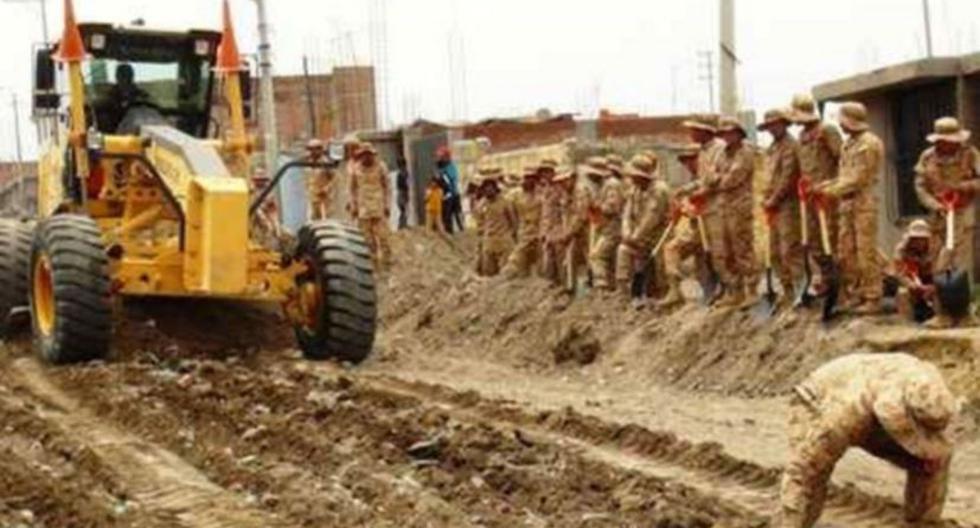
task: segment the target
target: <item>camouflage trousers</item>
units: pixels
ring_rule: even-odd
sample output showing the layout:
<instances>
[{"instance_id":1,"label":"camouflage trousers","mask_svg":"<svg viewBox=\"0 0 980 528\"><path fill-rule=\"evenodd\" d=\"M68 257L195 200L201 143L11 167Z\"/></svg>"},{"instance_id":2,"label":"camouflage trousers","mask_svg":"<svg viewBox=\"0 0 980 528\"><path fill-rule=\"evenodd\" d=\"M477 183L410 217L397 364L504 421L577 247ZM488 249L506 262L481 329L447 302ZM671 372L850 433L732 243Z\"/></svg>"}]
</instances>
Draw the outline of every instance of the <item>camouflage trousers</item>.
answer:
<instances>
[{"instance_id":1,"label":"camouflage trousers","mask_svg":"<svg viewBox=\"0 0 980 528\"><path fill-rule=\"evenodd\" d=\"M563 270L567 245L558 243L553 241L549 241L542 244L542 249L540 269L540 275L555 284L559 284L562 282Z\"/></svg>"},{"instance_id":2,"label":"camouflage trousers","mask_svg":"<svg viewBox=\"0 0 980 528\"><path fill-rule=\"evenodd\" d=\"M540 262L541 248L541 244L539 238L527 238L519 241L510 254L502 271L505 276L509 278L525 278L530 276Z\"/></svg>"},{"instance_id":3,"label":"camouflage trousers","mask_svg":"<svg viewBox=\"0 0 980 528\"><path fill-rule=\"evenodd\" d=\"M737 208L721 214L721 221L712 224L713 230L709 234L713 255L718 255L716 268L723 283L730 288L738 288L751 283L755 280L757 273L757 263L754 244L754 229L751 207L747 210Z\"/></svg>"},{"instance_id":4,"label":"camouflage trousers","mask_svg":"<svg viewBox=\"0 0 980 528\"><path fill-rule=\"evenodd\" d=\"M390 231L386 218L362 218L358 219L358 224L372 253L372 255L376 268L383 269L390 267L391 256L390 237Z\"/></svg>"},{"instance_id":5,"label":"camouflage trousers","mask_svg":"<svg viewBox=\"0 0 980 528\"><path fill-rule=\"evenodd\" d=\"M829 480L835 465L851 446L846 431L827 430L824 426L821 414L794 394L790 406L789 439L791 454L781 481L781 517L777 528L812 528L820 518L827 498ZM876 426L862 445L856 446L907 471L905 494L905 518L911 522L940 520L947 491L951 457L946 460L933 472L924 471L920 462L903 451L880 426Z\"/></svg>"},{"instance_id":6,"label":"camouflage trousers","mask_svg":"<svg viewBox=\"0 0 980 528\"><path fill-rule=\"evenodd\" d=\"M855 203L845 201L840 204L839 211L840 230L837 246L837 259L840 267L841 295L843 301L866 302L879 302L883 295L882 288L883 271L878 262L877 236L878 228L878 215L875 207L857 207Z\"/></svg>"},{"instance_id":7,"label":"camouflage trousers","mask_svg":"<svg viewBox=\"0 0 980 528\"><path fill-rule=\"evenodd\" d=\"M695 220L684 220L676 227L672 239L666 243L663 253L664 269L667 276L674 280L680 280L683 274L682 269L684 261L690 258L696 258L699 262L698 266L700 270L703 252Z\"/></svg>"},{"instance_id":8,"label":"camouflage trousers","mask_svg":"<svg viewBox=\"0 0 980 528\"><path fill-rule=\"evenodd\" d=\"M769 241L772 258L773 266L784 292L792 296L795 286L795 280L803 276L803 250L801 241L802 235L800 210L796 201L789 204L784 204L777 214L770 233Z\"/></svg>"},{"instance_id":9,"label":"camouflage trousers","mask_svg":"<svg viewBox=\"0 0 980 528\"><path fill-rule=\"evenodd\" d=\"M495 276L501 273L511 252L513 245L510 241L503 239L490 239L483 241L481 245L480 264L480 273L485 276Z\"/></svg>"},{"instance_id":10,"label":"camouflage trousers","mask_svg":"<svg viewBox=\"0 0 980 528\"><path fill-rule=\"evenodd\" d=\"M972 269L972 260L968 250L972 245L974 222L968 218L967 212L972 209L957 211L954 218L954 238L952 251L946 250L947 222L945 213L937 213L930 216L929 221L932 233L932 247L934 251L935 270L946 270L953 266L959 269Z\"/></svg>"},{"instance_id":11,"label":"camouflage trousers","mask_svg":"<svg viewBox=\"0 0 980 528\"><path fill-rule=\"evenodd\" d=\"M589 265L593 278L593 287L601 289L614 289L613 274L618 265L617 249L620 245L620 237L612 234L600 234L594 246L590 249L588 257Z\"/></svg>"}]
</instances>

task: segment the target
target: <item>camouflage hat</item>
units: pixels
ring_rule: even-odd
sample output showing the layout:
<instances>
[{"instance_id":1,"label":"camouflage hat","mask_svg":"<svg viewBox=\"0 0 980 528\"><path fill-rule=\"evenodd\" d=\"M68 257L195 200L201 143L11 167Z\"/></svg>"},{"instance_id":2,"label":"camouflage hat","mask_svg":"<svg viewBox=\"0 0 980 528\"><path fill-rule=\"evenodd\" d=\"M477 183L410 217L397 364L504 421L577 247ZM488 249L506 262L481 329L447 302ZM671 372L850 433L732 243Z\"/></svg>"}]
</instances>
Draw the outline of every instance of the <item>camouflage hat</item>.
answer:
<instances>
[{"instance_id":1,"label":"camouflage hat","mask_svg":"<svg viewBox=\"0 0 980 528\"><path fill-rule=\"evenodd\" d=\"M308 141L305 147L308 151L319 150L324 150L325 147L323 142L320 139L314 138Z\"/></svg>"},{"instance_id":2,"label":"camouflage hat","mask_svg":"<svg viewBox=\"0 0 980 528\"><path fill-rule=\"evenodd\" d=\"M536 166L525 166L521 174L521 179L536 178L540 175L540 167Z\"/></svg>"},{"instance_id":3,"label":"camouflage hat","mask_svg":"<svg viewBox=\"0 0 980 528\"><path fill-rule=\"evenodd\" d=\"M714 116L704 115L697 115L683 121L681 125L684 128L691 130L701 130L709 132L713 134L717 132L716 126L717 124L717 120Z\"/></svg>"},{"instance_id":4,"label":"camouflage hat","mask_svg":"<svg viewBox=\"0 0 980 528\"><path fill-rule=\"evenodd\" d=\"M623 157L617 154L610 154L605 157L608 166L610 170L614 170L621 173L624 168L624 161Z\"/></svg>"},{"instance_id":5,"label":"camouflage hat","mask_svg":"<svg viewBox=\"0 0 980 528\"><path fill-rule=\"evenodd\" d=\"M523 176L519 176L514 173L507 173L503 178L505 185L512 187L519 185L523 181Z\"/></svg>"},{"instance_id":6,"label":"camouflage hat","mask_svg":"<svg viewBox=\"0 0 980 528\"><path fill-rule=\"evenodd\" d=\"M678 147L676 157L680 160L696 158L700 155L701 145L694 143L690 143Z\"/></svg>"},{"instance_id":7,"label":"camouflage hat","mask_svg":"<svg viewBox=\"0 0 980 528\"><path fill-rule=\"evenodd\" d=\"M934 366L929 365L927 369L906 380L899 386L888 389L879 394L873 406L874 413L881 425L900 446L917 458L929 460L942 460L952 453L953 443L947 432L948 427L959 412L959 404L944 382L942 376Z\"/></svg>"},{"instance_id":8,"label":"camouflage hat","mask_svg":"<svg viewBox=\"0 0 980 528\"><path fill-rule=\"evenodd\" d=\"M354 147L354 158L359 157L363 155L368 154L376 155L377 151L373 144L365 142L361 142Z\"/></svg>"},{"instance_id":9,"label":"camouflage hat","mask_svg":"<svg viewBox=\"0 0 980 528\"><path fill-rule=\"evenodd\" d=\"M935 143L940 141L954 143L964 143L969 140L971 136L971 132L962 128L958 120L953 117L943 117L936 120L934 124L934 132L928 135L927 139L929 143Z\"/></svg>"},{"instance_id":10,"label":"camouflage hat","mask_svg":"<svg viewBox=\"0 0 980 528\"><path fill-rule=\"evenodd\" d=\"M644 156L643 157L637 156L624 168L624 176L632 178L639 178L649 180L653 180L654 178L653 170L649 159Z\"/></svg>"},{"instance_id":11,"label":"camouflage hat","mask_svg":"<svg viewBox=\"0 0 980 528\"><path fill-rule=\"evenodd\" d=\"M847 102L841 105L839 119L841 124L845 129L853 131L864 131L870 129L867 120L867 109L862 103L856 102Z\"/></svg>"},{"instance_id":12,"label":"camouflage hat","mask_svg":"<svg viewBox=\"0 0 980 528\"><path fill-rule=\"evenodd\" d=\"M502 170L500 167L491 165L485 165L477 168L477 173L483 176L497 176L501 174Z\"/></svg>"},{"instance_id":13,"label":"camouflage hat","mask_svg":"<svg viewBox=\"0 0 980 528\"><path fill-rule=\"evenodd\" d=\"M921 238L932 239L932 233L929 224L925 220L917 219L910 223L905 233L905 239L916 238Z\"/></svg>"},{"instance_id":14,"label":"camouflage hat","mask_svg":"<svg viewBox=\"0 0 980 528\"><path fill-rule=\"evenodd\" d=\"M653 173L657 167L658 159L654 152L652 156L643 152L632 157L628 165L628 166L632 166L648 173ZM624 174L625 176L625 169Z\"/></svg>"},{"instance_id":15,"label":"camouflage hat","mask_svg":"<svg viewBox=\"0 0 980 528\"><path fill-rule=\"evenodd\" d=\"M768 130L773 125L777 123L782 122L787 124L791 123L791 117L790 119L791 112L784 108L774 108L776 109L771 109L765 112L763 122L757 126L758 130Z\"/></svg>"},{"instance_id":16,"label":"camouflage hat","mask_svg":"<svg viewBox=\"0 0 980 528\"><path fill-rule=\"evenodd\" d=\"M815 122L819 122L821 119L816 107L815 99L810 94L804 93L793 95L792 104L792 113L791 118L794 123L801 124L805 124Z\"/></svg>"},{"instance_id":17,"label":"camouflage hat","mask_svg":"<svg viewBox=\"0 0 980 528\"><path fill-rule=\"evenodd\" d=\"M557 170L559 165L557 161L552 158L546 158L541 160L539 166L540 169L544 169L548 168Z\"/></svg>"},{"instance_id":18,"label":"camouflage hat","mask_svg":"<svg viewBox=\"0 0 980 528\"><path fill-rule=\"evenodd\" d=\"M561 182L571 180L575 178L577 174L574 170L562 170L550 181L555 182Z\"/></svg>"},{"instance_id":19,"label":"camouflage hat","mask_svg":"<svg viewBox=\"0 0 980 528\"><path fill-rule=\"evenodd\" d=\"M739 131L743 137L749 136L739 120L731 116L724 116L720 119L719 124L718 131L721 132Z\"/></svg>"},{"instance_id":20,"label":"camouflage hat","mask_svg":"<svg viewBox=\"0 0 980 528\"><path fill-rule=\"evenodd\" d=\"M579 169L579 173L585 176L590 177L594 176L601 178L605 178L610 176L610 170L606 158L599 156L594 156L587 159L584 164Z\"/></svg>"}]
</instances>

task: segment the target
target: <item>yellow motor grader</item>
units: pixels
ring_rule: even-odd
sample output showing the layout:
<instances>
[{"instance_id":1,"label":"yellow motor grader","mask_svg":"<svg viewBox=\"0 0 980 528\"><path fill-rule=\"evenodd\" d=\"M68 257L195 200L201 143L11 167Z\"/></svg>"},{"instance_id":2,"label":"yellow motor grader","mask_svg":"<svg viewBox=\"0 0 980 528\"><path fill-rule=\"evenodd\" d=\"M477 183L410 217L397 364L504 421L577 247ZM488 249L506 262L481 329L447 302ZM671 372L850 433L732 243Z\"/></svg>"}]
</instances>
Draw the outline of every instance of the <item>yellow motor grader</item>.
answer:
<instances>
[{"instance_id":1,"label":"yellow motor grader","mask_svg":"<svg viewBox=\"0 0 980 528\"><path fill-rule=\"evenodd\" d=\"M45 139L38 165L37 220L0 220L0 332L9 333L16 313L29 312L36 350L51 363L71 363L106 357L111 347L114 298L153 297L215 298L280 304L295 330L299 346L307 358L361 362L372 350L376 325L376 297L370 252L357 228L334 221L314 222L302 227L290 244L271 245L260 238L255 218L264 210L263 204L290 168L335 166L340 159L303 160L285 165L260 192L252 190L249 158L255 141L246 134L245 117L250 82L238 52L226 1L223 31L170 32L99 24L76 24L71 0L65 0L65 30L61 41L35 55L35 115Z\"/></svg>"}]
</instances>

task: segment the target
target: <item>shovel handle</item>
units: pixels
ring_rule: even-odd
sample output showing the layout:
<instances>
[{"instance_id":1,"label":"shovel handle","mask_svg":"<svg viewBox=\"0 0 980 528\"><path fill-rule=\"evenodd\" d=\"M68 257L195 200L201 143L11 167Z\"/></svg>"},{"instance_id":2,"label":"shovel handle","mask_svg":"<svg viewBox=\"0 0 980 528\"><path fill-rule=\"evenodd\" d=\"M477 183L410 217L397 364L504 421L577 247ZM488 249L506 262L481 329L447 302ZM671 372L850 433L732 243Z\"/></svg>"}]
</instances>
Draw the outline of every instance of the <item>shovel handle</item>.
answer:
<instances>
[{"instance_id":1,"label":"shovel handle","mask_svg":"<svg viewBox=\"0 0 980 528\"><path fill-rule=\"evenodd\" d=\"M802 232L802 243L805 247L809 245L809 236L808 213L808 202L805 200L801 200L800 203L801 232Z\"/></svg>"},{"instance_id":2,"label":"shovel handle","mask_svg":"<svg viewBox=\"0 0 980 528\"><path fill-rule=\"evenodd\" d=\"M829 230L827 224L827 217L825 209L821 207L817 209L821 238L824 254L829 256L833 254L830 242Z\"/></svg>"},{"instance_id":3,"label":"shovel handle","mask_svg":"<svg viewBox=\"0 0 980 528\"><path fill-rule=\"evenodd\" d=\"M657 243L654 247L651 252L651 257L655 257L659 253L663 246L669 238L671 234L675 228L678 221L676 219L672 219L665 229L663 233Z\"/></svg>"},{"instance_id":4,"label":"shovel handle","mask_svg":"<svg viewBox=\"0 0 980 528\"><path fill-rule=\"evenodd\" d=\"M697 224L701 243L702 249L706 253L710 252L707 233L703 216L697 216Z\"/></svg>"},{"instance_id":5,"label":"shovel handle","mask_svg":"<svg viewBox=\"0 0 980 528\"><path fill-rule=\"evenodd\" d=\"M955 209L951 207L947 207L945 215L946 225L946 230L945 247L947 251L952 252L955 244L955 238L954 234L955 230Z\"/></svg>"}]
</instances>

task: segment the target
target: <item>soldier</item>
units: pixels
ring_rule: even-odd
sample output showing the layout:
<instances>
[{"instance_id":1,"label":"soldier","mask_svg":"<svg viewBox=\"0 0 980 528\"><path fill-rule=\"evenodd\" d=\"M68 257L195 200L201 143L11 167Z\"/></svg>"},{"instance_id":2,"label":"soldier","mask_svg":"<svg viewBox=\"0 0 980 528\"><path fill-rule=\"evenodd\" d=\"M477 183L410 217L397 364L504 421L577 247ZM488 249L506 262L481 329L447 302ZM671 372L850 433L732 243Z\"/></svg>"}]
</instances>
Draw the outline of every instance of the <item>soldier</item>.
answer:
<instances>
[{"instance_id":1,"label":"soldier","mask_svg":"<svg viewBox=\"0 0 980 528\"><path fill-rule=\"evenodd\" d=\"M567 170L553 177L549 193L543 205L542 222L542 235L544 239L544 260L543 264L545 276L558 286L573 278L566 276L570 257L574 266L574 249L572 245L578 234L573 229L575 210L577 173L573 170ZM585 226L585 222L579 222L579 227Z\"/></svg>"},{"instance_id":2,"label":"soldier","mask_svg":"<svg viewBox=\"0 0 980 528\"><path fill-rule=\"evenodd\" d=\"M308 221L330 219L333 215L333 207L335 196L336 177L333 170L322 168L307 168L306 174L308 205ZM323 161L325 151L323 143L316 138L308 142L306 146L308 161L318 163Z\"/></svg>"},{"instance_id":3,"label":"soldier","mask_svg":"<svg viewBox=\"0 0 980 528\"><path fill-rule=\"evenodd\" d=\"M763 194L764 199L763 207L769 215L775 215L769 241L774 267L784 293L779 302L784 305L790 302L794 288L794 280L802 275L801 219L797 191L800 173L799 152L799 143L787 132L790 122L789 111L782 109L772 109L765 113L764 122L758 126L759 130L768 132L774 140L767 150L767 167L769 180Z\"/></svg>"},{"instance_id":4,"label":"soldier","mask_svg":"<svg viewBox=\"0 0 980 528\"><path fill-rule=\"evenodd\" d=\"M799 137L799 155L801 178L805 178L810 186L836 179L843 140L840 131L831 124L822 122L813 99L809 94L796 94L792 101L792 122L802 127ZM817 213L813 208L808 208L807 222L808 234L807 241L811 249L816 251L813 256L823 252L822 245L818 242L820 237ZM827 213L831 245L836 245L837 231L836 210L831 203ZM819 291L822 287L818 284L815 288ZM820 269L817 265L812 269Z\"/></svg>"},{"instance_id":5,"label":"soldier","mask_svg":"<svg viewBox=\"0 0 980 528\"><path fill-rule=\"evenodd\" d=\"M927 221L919 219L910 224L896 248L893 275L898 284L897 303L899 313L906 315L919 322L927 321L927 326L937 325L935 314L937 303L936 291L934 283L934 253L931 248L933 235Z\"/></svg>"},{"instance_id":6,"label":"soldier","mask_svg":"<svg viewBox=\"0 0 980 528\"><path fill-rule=\"evenodd\" d=\"M563 256L563 249L556 243L561 235L562 225L562 204L566 197L559 183L555 182L556 176L557 163L553 160L548 159L541 162L539 170L541 191L541 202L542 206L540 223L541 253L541 276L557 284L560 279L559 273Z\"/></svg>"},{"instance_id":7,"label":"soldier","mask_svg":"<svg viewBox=\"0 0 980 528\"><path fill-rule=\"evenodd\" d=\"M377 153L373 145L365 143L360 145L355 151L355 162L352 166L349 194L350 198L349 209L352 217L357 220L371 250L377 268L386 269L390 266L391 254L389 239L390 235L388 221L390 215L389 200L388 171L383 162L377 159Z\"/></svg>"},{"instance_id":8,"label":"soldier","mask_svg":"<svg viewBox=\"0 0 980 528\"><path fill-rule=\"evenodd\" d=\"M835 465L850 447L854 446L906 470L905 517L910 523L939 521L945 502L953 444L949 436L950 425L959 413L959 405L935 366L907 354L895 353L846 355L821 367L795 388L790 406L789 439L792 454L783 476L781 491L782 528L811 528L821 515L827 492L828 482Z\"/></svg>"},{"instance_id":9,"label":"soldier","mask_svg":"<svg viewBox=\"0 0 980 528\"><path fill-rule=\"evenodd\" d=\"M645 263L658 239L662 236L668 222L670 203L670 192L666 183L656 176L657 160L644 155L636 155L626 167L625 174L632 182L624 210L628 216L623 219L624 233L622 241L618 247L616 266L616 280L618 288L621 292L628 294L633 273L638 270L637 266ZM664 275L660 265L653 272L653 276L658 279ZM657 259L658 264L663 260Z\"/></svg>"},{"instance_id":10,"label":"soldier","mask_svg":"<svg viewBox=\"0 0 980 528\"><path fill-rule=\"evenodd\" d=\"M609 155L607 159L609 171L599 190L593 217L597 222L597 239L589 258L590 269L593 275L594 287L601 289L614 289L613 272L617 267L617 249L620 243L623 231L622 217L626 198L625 187L622 181L623 170L622 158L616 155Z\"/></svg>"},{"instance_id":11,"label":"soldier","mask_svg":"<svg viewBox=\"0 0 980 528\"><path fill-rule=\"evenodd\" d=\"M679 219L672 238L666 245L664 249L664 270L667 288L667 294L657 305L657 309L667 309L685 302L681 291L682 271L682 263L689 258L693 258L698 261L698 269L702 266L702 248L695 220L685 217ZM692 178L691 182L677 191L673 198L678 201L691 192L689 189L697 189L698 163L701 146L695 142L681 147L677 155L677 159L687 170Z\"/></svg>"},{"instance_id":12,"label":"soldier","mask_svg":"<svg viewBox=\"0 0 980 528\"><path fill-rule=\"evenodd\" d=\"M480 230L480 271L487 276L495 276L500 272L512 250L517 229L517 220L510 204L501 196L500 181L502 175L499 170L490 170L485 174L480 185L482 199L475 213Z\"/></svg>"},{"instance_id":13,"label":"soldier","mask_svg":"<svg viewBox=\"0 0 980 528\"><path fill-rule=\"evenodd\" d=\"M517 244L510 256L502 274L509 278L522 277L528 277L535 268L540 260L541 247L541 224L542 202L539 186L540 172L537 167L527 167L524 172L522 178L522 184L509 199L518 223L518 237Z\"/></svg>"},{"instance_id":14,"label":"soldier","mask_svg":"<svg viewBox=\"0 0 980 528\"><path fill-rule=\"evenodd\" d=\"M755 156L753 148L744 142L747 133L736 118L726 116L720 119L719 132L725 144L725 148L718 158L716 169L709 180L703 180L703 193L709 196L716 196L721 205L719 213L721 220L712 226L717 230L708 234L710 238L718 242L712 244L720 249L718 259L723 265L717 269L726 288L726 295L719 305L723 307L739 307L748 301L754 303L756 271L754 247L753 200L753 177L755 169Z\"/></svg>"},{"instance_id":15,"label":"soldier","mask_svg":"<svg viewBox=\"0 0 980 528\"><path fill-rule=\"evenodd\" d=\"M587 159L585 164L579 168L578 173L586 178L576 181L572 200L566 212L566 230L565 235L572 245L568 253L574 261L571 265L566 264L566 268L575 270L577 280L579 272L591 270L590 264L598 246L602 219L599 204L599 194L604 181L611 176L605 157L594 156ZM606 275L604 286L608 288L610 268L605 268L601 271ZM594 282L599 278L593 277ZM612 251L616 251L614 245Z\"/></svg>"},{"instance_id":16,"label":"soldier","mask_svg":"<svg viewBox=\"0 0 980 528\"><path fill-rule=\"evenodd\" d=\"M934 255L938 269L947 269L951 267L967 268L972 267L972 261L966 251L972 241L974 221L968 209L980 187L980 153L966 142L970 139L970 132L961 128L957 119L943 116L934 123L934 132L926 138L933 145L923 152L916 167L916 191L920 202L930 215L929 220L935 240L934 249L942 254ZM960 198L955 205L954 229L954 247L952 252L943 251L946 234L946 218L947 206L944 201L954 197Z\"/></svg>"},{"instance_id":17,"label":"soldier","mask_svg":"<svg viewBox=\"0 0 980 528\"><path fill-rule=\"evenodd\" d=\"M848 138L843 147L840 162L839 176L836 180L820 183L814 190L818 197L828 196L838 200L838 219L840 224L836 251L841 273L841 308L852 308L855 314L870 314L879 312L882 295L882 270L877 261L878 206L876 188L885 150L880 139L868 129L866 109L862 103L848 102L842 105L840 111L840 122Z\"/></svg>"}]
</instances>

